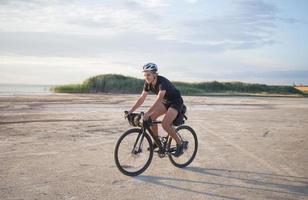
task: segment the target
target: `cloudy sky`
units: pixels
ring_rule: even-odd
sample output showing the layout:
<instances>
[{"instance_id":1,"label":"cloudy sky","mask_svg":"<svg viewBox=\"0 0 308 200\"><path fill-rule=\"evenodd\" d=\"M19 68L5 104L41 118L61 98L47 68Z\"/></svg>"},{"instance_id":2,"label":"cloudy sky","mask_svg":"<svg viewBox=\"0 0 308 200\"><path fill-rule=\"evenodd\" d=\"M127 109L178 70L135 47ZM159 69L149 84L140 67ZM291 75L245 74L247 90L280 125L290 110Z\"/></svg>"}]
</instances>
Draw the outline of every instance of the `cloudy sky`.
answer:
<instances>
[{"instance_id":1,"label":"cloudy sky","mask_svg":"<svg viewBox=\"0 0 308 200\"><path fill-rule=\"evenodd\" d=\"M78 83L91 76L106 73L117 73L142 78L141 67L145 62L154 62L158 65L160 74L172 80L189 81L209 81L213 80L255 82L271 84L308 84L308 1L304 0L155 0L86 0L82 1L34 0L0 0L0 83L51 84Z\"/></svg>"}]
</instances>

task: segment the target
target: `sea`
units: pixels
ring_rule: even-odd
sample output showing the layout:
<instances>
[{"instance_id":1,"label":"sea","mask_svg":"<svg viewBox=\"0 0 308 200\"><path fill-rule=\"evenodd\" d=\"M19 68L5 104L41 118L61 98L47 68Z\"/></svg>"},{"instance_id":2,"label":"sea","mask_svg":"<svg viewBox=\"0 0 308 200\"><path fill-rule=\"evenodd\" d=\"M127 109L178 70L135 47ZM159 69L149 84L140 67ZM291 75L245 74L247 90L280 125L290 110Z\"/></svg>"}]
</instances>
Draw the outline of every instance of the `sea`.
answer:
<instances>
[{"instance_id":1,"label":"sea","mask_svg":"<svg viewBox=\"0 0 308 200\"><path fill-rule=\"evenodd\" d=\"M46 95L54 93L50 90L56 85L39 85L21 84L0 84L0 96L22 95L35 95L33 94L42 95Z\"/></svg>"}]
</instances>

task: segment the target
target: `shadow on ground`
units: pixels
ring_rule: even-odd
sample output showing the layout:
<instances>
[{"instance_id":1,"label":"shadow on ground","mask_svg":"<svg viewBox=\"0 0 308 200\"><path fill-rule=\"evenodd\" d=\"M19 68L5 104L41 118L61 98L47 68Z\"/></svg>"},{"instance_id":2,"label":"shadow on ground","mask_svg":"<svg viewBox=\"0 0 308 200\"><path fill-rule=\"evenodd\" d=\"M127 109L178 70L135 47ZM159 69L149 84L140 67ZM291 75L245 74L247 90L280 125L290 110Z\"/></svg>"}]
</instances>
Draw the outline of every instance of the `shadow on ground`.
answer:
<instances>
[{"instance_id":1,"label":"shadow on ground","mask_svg":"<svg viewBox=\"0 0 308 200\"><path fill-rule=\"evenodd\" d=\"M216 197L227 199L240 199L240 197L225 195L221 192L217 193L213 193L209 191L204 191L204 186L201 190L195 189L189 185L188 187L184 187L182 183L187 183L214 186L227 189L229 194L234 189L246 190L246 192L252 192L271 193L273 197L280 195L286 195L294 197L308 197L308 178L269 173L235 170L210 168L192 167L188 167L183 170L194 173L198 173L198 176L191 176L191 179L185 178L179 178L156 176L149 176L141 175L135 178L137 179L146 182L174 189ZM212 182L206 180L216 180ZM173 184L176 182L180 184ZM220 181L217 181L218 177ZM234 192L236 195L238 192Z\"/></svg>"}]
</instances>

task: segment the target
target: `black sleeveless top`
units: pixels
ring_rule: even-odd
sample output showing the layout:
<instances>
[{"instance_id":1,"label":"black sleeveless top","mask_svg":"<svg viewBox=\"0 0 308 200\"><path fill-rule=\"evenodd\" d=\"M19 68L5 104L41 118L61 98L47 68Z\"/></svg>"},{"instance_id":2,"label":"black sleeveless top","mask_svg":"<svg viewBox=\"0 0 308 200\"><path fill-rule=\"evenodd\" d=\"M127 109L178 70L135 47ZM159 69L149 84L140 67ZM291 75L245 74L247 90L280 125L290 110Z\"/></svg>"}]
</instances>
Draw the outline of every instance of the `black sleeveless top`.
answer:
<instances>
[{"instance_id":1,"label":"black sleeveless top","mask_svg":"<svg viewBox=\"0 0 308 200\"><path fill-rule=\"evenodd\" d=\"M152 84L149 84L145 81L144 83L143 90L148 92L150 91L156 94L161 90L166 90L166 92L163 100L166 102L177 102L178 100L182 100L182 98L179 90L177 90L175 86L166 78L162 76L158 75L157 77L157 81L154 87Z\"/></svg>"}]
</instances>

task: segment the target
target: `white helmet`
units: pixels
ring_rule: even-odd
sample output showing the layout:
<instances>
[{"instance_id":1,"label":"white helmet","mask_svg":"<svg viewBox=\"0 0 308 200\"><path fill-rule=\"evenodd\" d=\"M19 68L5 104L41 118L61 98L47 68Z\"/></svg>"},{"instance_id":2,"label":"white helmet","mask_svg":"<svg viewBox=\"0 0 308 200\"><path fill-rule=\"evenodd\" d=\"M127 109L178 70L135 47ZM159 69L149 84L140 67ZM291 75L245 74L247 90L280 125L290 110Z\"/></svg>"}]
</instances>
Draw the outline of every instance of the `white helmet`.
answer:
<instances>
[{"instance_id":1,"label":"white helmet","mask_svg":"<svg viewBox=\"0 0 308 200\"><path fill-rule=\"evenodd\" d=\"M157 65L153 63L148 63L144 65L143 68L143 72L147 71L151 71L156 72L158 71Z\"/></svg>"}]
</instances>

